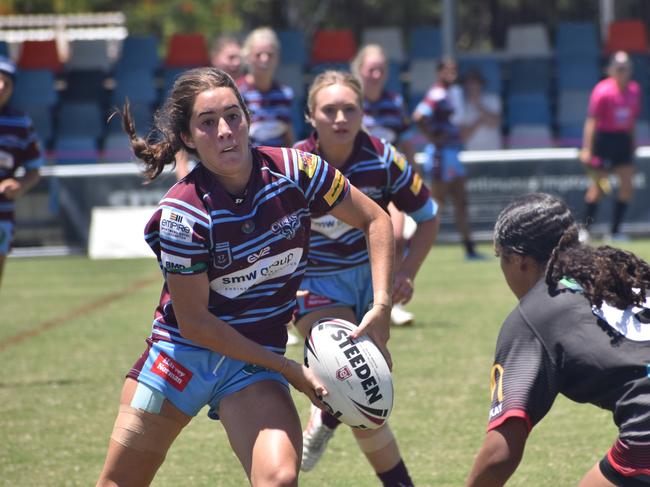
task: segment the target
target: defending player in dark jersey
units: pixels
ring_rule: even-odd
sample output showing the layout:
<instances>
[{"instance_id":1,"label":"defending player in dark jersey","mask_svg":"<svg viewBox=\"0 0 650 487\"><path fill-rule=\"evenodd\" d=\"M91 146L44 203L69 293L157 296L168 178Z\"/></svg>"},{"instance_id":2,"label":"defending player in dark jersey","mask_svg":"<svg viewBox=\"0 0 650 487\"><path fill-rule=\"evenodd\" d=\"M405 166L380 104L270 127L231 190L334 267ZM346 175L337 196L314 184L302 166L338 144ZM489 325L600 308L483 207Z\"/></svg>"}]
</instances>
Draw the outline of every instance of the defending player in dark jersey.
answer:
<instances>
[{"instance_id":1,"label":"defending player in dark jersey","mask_svg":"<svg viewBox=\"0 0 650 487\"><path fill-rule=\"evenodd\" d=\"M410 214L417 223L410 251L396 273L393 298L394 303L407 302L413 294L413 281L435 238L437 230L437 208L421 178L413 172L409 163L393 146L369 135L361 129L362 111L362 93L359 81L350 74L330 71L317 76L310 89L308 99L309 121L317 131L308 139L298 144L298 148L332 159L331 163L345 174L352 184L384 208L391 202L400 210ZM298 296L297 327L305 336L311 325L324 316L341 318L357 324L369 306L384 306L373 299L374 280L370 278L368 265L371 261L363 234L330 214L313 220L307 271ZM390 427L386 425L376 430L352 430L359 445L385 486L410 486L411 482ZM313 407L309 425L303 434L302 470L309 470L314 467L339 421L328 413Z\"/></svg>"},{"instance_id":2,"label":"defending player in dark jersey","mask_svg":"<svg viewBox=\"0 0 650 487\"><path fill-rule=\"evenodd\" d=\"M13 62L4 56L0 56L0 284L1 282L5 261L10 250L14 232L14 223L15 200L23 195L38 183L40 178L39 169L45 162L41 150L31 119L24 113L10 107L9 102L13 92L16 72L16 67ZM16 177L16 171L22 167L25 171L22 176Z\"/></svg>"},{"instance_id":3,"label":"defending player in dark jersey","mask_svg":"<svg viewBox=\"0 0 650 487\"><path fill-rule=\"evenodd\" d=\"M145 139L137 137L127 105L122 113L135 155L144 161L146 177L156 178L181 147L198 158L200 164L167 192L145 228L145 238L156 255L165 280L145 352L131 369L123 387L121 404L98 485L149 485L179 431L207 404L210 417L221 421L252 485L297 485L301 440L300 420L288 390L288 382L318 404L317 396L328 393L307 368L284 357L288 323L295 305L295 295L306 265L312 212L317 214L330 213L367 233L372 257L372 276L377 284L374 297L382 305L367 312L356 335L368 333L385 353L388 336L388 307L392 286L392 243L389 220L381 208L348 183L342 174L319 157L292 149L250 147L248 131L250 118L240 93L229 75L215 68L201 68L185 72L177 79L167 101L156 117L154 131Z\"/></svg>"},{"instance_id":4,"label":"defending player in dark jersey","mask_svg":"<svg viewBox=\"0 0 650 487\"><path fill-rule=\"evenodd\" d=\"M490 379L492 401L489 416L488 433L476 460L467 486L502 486L517 468L530 430L546 415L559 393L579 403L587 402L611 411L620 434L608 453L582 478L581 487L636 486L650 485L650 273L650 265L628 252L607 246L594 249L578 243L578 229L568 208L561 200L547 194L532 194L519 198L502 211L495 225L494 240L504 277L520 302L504 322L497 341L495 359Z\"/></svg>"}]
</instances>

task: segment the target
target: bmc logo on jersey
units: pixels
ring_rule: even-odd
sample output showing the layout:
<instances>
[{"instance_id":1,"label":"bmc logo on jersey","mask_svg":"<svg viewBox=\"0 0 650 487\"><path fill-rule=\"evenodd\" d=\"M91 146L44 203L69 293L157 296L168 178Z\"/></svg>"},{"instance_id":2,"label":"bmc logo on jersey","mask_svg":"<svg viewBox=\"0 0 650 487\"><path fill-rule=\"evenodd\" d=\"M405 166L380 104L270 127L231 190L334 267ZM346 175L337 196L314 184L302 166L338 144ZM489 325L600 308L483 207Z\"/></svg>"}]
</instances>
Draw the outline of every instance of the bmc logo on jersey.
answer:
<instances>
[{"instance_id":1,"label":"bmc logo on jersey","mask_svg":"<svg viewBox=\"0 0 650 487\"><path fill-rule=\"evenodd\" d=\"M249 255L246 260L250 263L254 263L255 262L262 257L267 256L270 252L270 247L268 246L263 248L260 251Z\"/></svg>"},{"instance_id":2,"label":"bmc logo on jersey","mask_svg":"<svg viewBox=\"0 0 650 487\"><path fill-rule=\"evenodd\" d=\"M297 214L297 212L295 212L290 215L284 217L278 220L271 225L271 229L274 234L281 234L284 238L289 240L295 238L296 232L300 226L300 219Z\"/></svg>"}]
</instances>

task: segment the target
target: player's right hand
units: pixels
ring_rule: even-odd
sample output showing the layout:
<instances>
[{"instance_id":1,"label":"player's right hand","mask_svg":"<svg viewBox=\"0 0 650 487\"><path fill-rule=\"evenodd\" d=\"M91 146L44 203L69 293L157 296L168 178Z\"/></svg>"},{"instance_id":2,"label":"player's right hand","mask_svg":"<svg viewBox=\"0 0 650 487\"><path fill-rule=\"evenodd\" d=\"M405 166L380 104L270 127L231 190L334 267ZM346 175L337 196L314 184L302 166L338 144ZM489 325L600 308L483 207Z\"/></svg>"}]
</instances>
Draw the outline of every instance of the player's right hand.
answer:
<instances>
[{"instance_id":1,"label":"player's right hand","mask_svg":"<svg viewBox=\"0 0 650 487\"><path fill-rule=\"evenodd\" d=\"M288 363L283 373L286 378L294 388L308 396L312 403L321 409L325 408L324 404L318 398L327 396L328 392L322 383L320 382L309 368L292 360L288 360Z\"/></svg>"}]
</instances>

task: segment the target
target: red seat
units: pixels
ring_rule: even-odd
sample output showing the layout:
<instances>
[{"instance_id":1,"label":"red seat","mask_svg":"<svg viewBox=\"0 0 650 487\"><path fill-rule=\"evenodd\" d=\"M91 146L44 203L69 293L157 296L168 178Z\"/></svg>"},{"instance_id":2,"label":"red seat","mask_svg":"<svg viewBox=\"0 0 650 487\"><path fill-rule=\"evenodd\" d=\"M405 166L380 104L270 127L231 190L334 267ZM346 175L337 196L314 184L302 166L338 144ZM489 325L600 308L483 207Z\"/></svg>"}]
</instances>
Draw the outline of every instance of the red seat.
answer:
<instances>
[{"instance_id":1,"label":"red seat","mask_svg":"<svg viewBox=\"0 0 650 487\"><path fill-rule=\"evenodd\" d=\"M334 62L332 63L348 62L354 57L357 51L357 43L351 30L321 30L315 33L312 44L311 59L312 64L325 63Z\"/></svg>"},{"instance_id":2,"label":"red seat","mask_svg":"<svg viewBox=\"0 0 650 487\"><path fill-rule=\"evenodd\" d=\"M610 23L608 30L608 35L605 47L606 53L611 53L621 50L630 53L648 53L648 42L646 28L644 24L641 20L631 19L626 20L617 20Z\"/></svg>"},{"instance_id":3,"label":"red seat","mask_svg":"<svg viewBox=\"0 0 650 487\"><path fill-rule=\"evenodd\" d=\"M164 63L166 67L174 67L183 68L203 66L208 66L210 63L206 39L202 34L182 34L178 33L172 35L169 41L167 55Z\"/></svg>"},{"instance_id":4,"label":"red seat","mask_svg":"<svg viewBox=\"0 0 650 487\"><path fill-rule=\"evenodd\" d=\"M55 40L39 41L32 41L28 40L23 42L17 64L20 69L46 69L55 72L61 72L63 65L59 56Z\"/></svg>"}]
</instances>

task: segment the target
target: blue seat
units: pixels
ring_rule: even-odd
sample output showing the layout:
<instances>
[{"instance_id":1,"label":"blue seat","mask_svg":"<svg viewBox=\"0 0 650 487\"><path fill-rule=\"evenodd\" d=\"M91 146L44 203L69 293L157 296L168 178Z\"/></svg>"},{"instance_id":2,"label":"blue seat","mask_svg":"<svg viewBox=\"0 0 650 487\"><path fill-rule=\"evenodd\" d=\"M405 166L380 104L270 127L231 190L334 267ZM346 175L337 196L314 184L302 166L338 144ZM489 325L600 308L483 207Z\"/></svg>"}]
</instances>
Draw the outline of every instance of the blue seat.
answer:
<instances>
[{"instance_id":1,"label":"blue seat","mask_svg":"<svg viewBox=\"0 0 650 487\"><path fill-rule=\"evenodd\" d=\"M600 78L600 68L598 62L587 57L583 59L558 58L556 66L556 87L558 91L591 90Z\"/></svg>"},{"instance_id":2,"label":"blue seat","mask_svg":"<svg viewBox=\"0 0 650 487\"><path fill-rule=\"evenodd\" d=\"M304 95L306 87L304 76L303 68L301 64L282 64L278 66L276 74L276 79L281 83L291 87L294 93L294 98L299 99Z\"/></svg>"},{"instance_id":3,"label":"blue seat","mask_svg":"<svg viewBox=\"0 0 650 487\"><path fill-rule=\"evenodd\" d=\"M509 80L508 93L549 93L551 84L551 63L549 59L545 58L522 58L512 60L509 65Z\"/></svg>"},{"instance_id":4,"label":"blue seat","mask_svg":"<svg viewBox=\"0 0 650 487\"><path fill-rule=\"evenodd\" d=\"M161 96L166 97L168 93L171 89L177 77L185 71L187 70L187 68L177 67L163 67L162 72L162 88L163 92Z\"/></svg>"},{"instance_id":5,"label":"blue seat","mask_svg":"<svg viewBox=\"0 0 650 487\"><path fill-rule=\"evenodd\" d=\"M402 94L403 90L402 82L401 78L402 64L397 61L388 61L388 75L385 87L389 90Z\"/></svg>"},{"instance_id":6,"label":"blue seat","mask_svg":"<svg viewBox=\"0 0 650 487\"><path fill-rule=\"evenodd\" d=\"M560 146L567 147L581 147L583 134L584 124L577 122L571 122L567 123L558 123L558 137L557 141Z\"/></svg>"},{"instance_id":7,"label":"blue seat","mask_svg":"<svg viewBox=\"0 0 650 487\"><path fill-rule=\"evenodd\" d=\"M115 68L116 70L133 68L149 70L153 72L157 70L160 66L161 62L158 51L160 42L157 37L150 35L130 35L124 39L120 56L117 61Z\"/></svg>"},{"instance_id":8,"label":"blue seat","mask_svg":"<svg viewBox=\"0 0 650 487\"><path fill-rule=\"evenodd\" d=\"M64 136L69 137L87 137L97 139L103 134L105 125L105 118L103 112L98 103L90 102L75 102L62 104L56 116L57 123L56 124L57 128L56 135L57 139Z\"/></svg>"},{"instance_id":9,"label":"blue seat","mask_svg":"<svg viewBox=\"0 0 650 487\"><path fill-rule=\"evenodd\" d=\"M124 133L119 133L111 133L106 136L104 140L104 148L101 159L104 162L109 162L113 163L122 162L131 162L136 160L131 148L131 142L128 136Z\"/></svg>"},{"instance_id":10,"label":"blue seat","mask_svg":"<svg viewBox=\"0 0 650 487\"><path fill-rule=\"evenodd\" d=\"M313 128L306 122L305 115L306 100L298 100L292 104L291 112L292 124L294 132L294 136L296 140L300 140L306 138Z\"/></svg>"},{"instance_id":11,"label":"blue seat","mask_svg":"<svg viewBox=\"0 0 650 487\"><path fill-rule=\"evenodd\" d=\"M9 57L9 52L8 43L5 41L0 41L0 55L7 57Z\"/></svg>"},{"instance_id":12,"label":"blue seat","mask_svg":"<svg viewBox=\"0 0 650 487\"><path fill-rule=\"evenodd\" d=\"M153 125L153 111L151 105L144 103L130 103L130 111L137 133L142 136L148 133L151 129ZM117 115L111 118L107 123L107 134L123 133L122 122L122 118Z\"/></svg>"},{"instance_id":13,"label":"blue seat","mask_svg":"<svg viewBox=\"0 0 650 487\"><path fill-rule=\"evenodd\" d=\"M13 106L23 109L26 106L43 105L49 108L53 107L58 101L58 95L55 85L55 75L51 70L19 70L16 75L16 81L14 90L11 101Z\"/></svg>"},{"instance_id":14,"label":"blue seat","mask_svg":"<svg viewBox=\"0 0 650 487\"><path fill-rule=\"evenodd\" d=\"M159 97L155 79L152 71L145 68L140 69L136 68L126 69L122 69L117 70L114 76L116 85L111 94L110 100L112 105L122 106L126 97L132 102L155 104Z\"/></svg>"},{"instance_id":15,"label":"blue seat","mask_svg":"<svg viewBox=\"0 0 650 487\"><path fill-rule=\"evenodd\" d=\"M581 91L565 91L559 92L557 99L557 123L583 123L586 117L591 91L589 90L585 90Z\"/></svg>"},{"instance_id":16,"label":"blue seat","mask_svg":"<svg viewBox=\"0 0 650 487\"><path fill-rule=\"evenodd\" d=\"M459 67L461 76L472 70L478 70L486 81L484 89L485 92L500 94L502 89L502 80L503 78L501 62L497 57L485 57L473 56L471 57L459 57Z\"/></svg>"},{"instance_id":17,"label":"blue seat","mask_svg":"<svg viewBox=\"0 0 650 487\"><path fill-rule=\"evenodd\" d=\"M556 27L555 46L555 50L557 58L571 58L575 59L586 58L597 60L601 51L596 24L590 21L576 22L564 21L566 22L558 22Z\"/></svg>"},{"instance_id":18,"label":"blue seat","mask_svg":"<svg viewBox=\"0 0 650 487\"><path fill-rule=\"evenodd\" d=\"M420 59L437 59L441 57L442 53L442 36L439 28L432 26L424 26L422 27L416 27L412 29L409 38L409 59L413 60Z\"/></svg>"},{"instance_id":19,"label":"blue seat","mask_svg":"<svg viewBox=\"0 0 650 487\"><path fill-rule=\"evenodd\" d=\"M508 126L521 125L550 125L551 121L551 117L550 100L547 94L539 93L533 93L519 94L515 93L508 96L507 111L507 122Z\"/></svg>"},{"instance_id":20,"label":"blue seat","mask_svg":"<svg viewBox=\"0 0 650 487\"><path fill-rule=\"evenodd\" d=\"M282 64L295 64L304 65L307 63L308 55L306 47L306 43L302 32L294 29L288 29L275 31L279 40L281 48L281 60Z\"/></svg>"},{"instance_id":21,"label":"blue seat","mask_svg":"<svg viewBox=\"0 0 650 487\"><path fill-rule=\"evenodd\" d=\"M105 72L98 70L75 70L67 73L65 77L66 86L65 90L61 93L61 98L63 102L80 102L85 101L98 103L105 105L107 101L107 97L108 93L104 85L107 76Z\"/></svg>"},{"instance_id":22,"label":"blue seat","mask_svg":"<svg viewBox=\"0 0 650 487\"><path fill-rule=\"evenodd\" d=\"M43 104L38 103L34 104L25 104L20 107L31 119L38 137L42 141L46 147L50 146L54 133L54 129L52 108Z\"/></svg>"},{"instance_id":23,"label":"blue seat","mask_svg":"<svg viewBox=\"0 0 650 487\"><path fill-rule=\"evenodd\" d=\"M104 39L76 39L69 42L70 53L65 65L65 69L69 71L78 70L96 70L106 72L110 71L113 61L109 54L108 40Z\"/></svg>"},{"instance_id":24,"label":"blue seat","mask_svg":"<svg viewBox=\"0 0 650 487\"><path fill-rule=\"evenodd\" d=\"M54 146L55 156L55 160L57 164L90 164L98 162L99 156L96 139L84 136L62 136L57 138Z\"/></svg>"}]
</instances>

